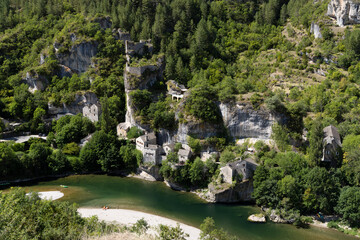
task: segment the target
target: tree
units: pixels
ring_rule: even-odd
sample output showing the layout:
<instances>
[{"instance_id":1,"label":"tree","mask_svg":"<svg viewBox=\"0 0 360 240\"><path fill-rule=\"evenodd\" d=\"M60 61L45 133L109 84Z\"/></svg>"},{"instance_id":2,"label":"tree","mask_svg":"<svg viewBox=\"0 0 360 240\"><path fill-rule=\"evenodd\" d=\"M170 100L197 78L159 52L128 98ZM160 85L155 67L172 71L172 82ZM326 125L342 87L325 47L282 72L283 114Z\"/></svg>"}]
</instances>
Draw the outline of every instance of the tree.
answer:
<instances>
[{"instance_id":1,"label":"tree","mask_svg":"<svg viewBox=\"0 0 360 240\"><path fill-rule=\"evenodd\" d=\"M97 131L99 132L95 132L89 142L81 149L80 154L80 161L84 167L84 170L92 172L93 171L99 171L101 168L101 164L103 161L106 155L107 149L108 149L111 142L108 136L105 132L101 131Z\"/></svg>"},{"instance_id":2,"label":"tree","mask_svg":"<svg viewBox=\"0 0 360 240\"><path fill-rule=\"evenodd\" d=\"M18 168L19 161L13 150L5 143L0 143L0 179L4 180L14 176L17 175L19 169Z\"/></svg>"},{"instance_id":3,"label":"tree","mask_svg":"<svg viewBox=\"0 0 360 240\"><path fill-rule=\"evenodd\" d=\"M104 97L101 102L102 111L101 118L100 122L101 128L105 133L109 133L110 131L115 130L116 126L116 120L111 117L110 114L109 108L108 99L107 97Z\"/></svg>"},{"instance_id":4,"label":"tree","mask_svg":"<svg viewBox=\"0 0 360 240\"><path fill-rule=\"evenodd\" d=\"M225 164L231 162L235 161L236 156L235 155L233 152L227 149L225 150L221 153L220 160L220 162Z\"/></svg>"},{"instance_id":5,"label":"tree","mask_svg":"<svg viewBox=\"0 0 360 240\"><path fill-rule=\"evenodd\" d=\"M204 164L202 160L198 157L197 157L193 163L192 162L191 167L189 173L190 179L192 184L197 185L205 185L206 181L204 181Z\"/></svg>"},{"instance_id":6,"label":"tree","mask_svg":"<svg viewBox=\"0 0 360 240\"><path fill-rule=\"evenodd\" d=\"M288 147L289 139L288 134L284 126L281 125L276 123L276 124L273 125L272 130L272 137L274 140L276 144L276 145L280 151L284 151L288 149Z\"/></svg>"},{"instance_id":7,"label":"tree","mask_svg":"<svg viewBox=\"0 0 360 240\"><path fill-rule=\"evenodd\" d=\"M352 227L360 227L360 207L359 203L360 199L360 187L353 187L345 186L341 191L338 203L335 209L338 213L342 215L344 219L348 221Z\"/></svg>"},{"instance_id":8,"label":"tree","mask_svg":"<svg viewBox=\"0 0 360 240\"><path fill-rule=\"evenodd\" d=\"M314 166L318 165L322 156L322 152L323 146L322 141L323 143L323 127L320 119L316 119L312 124L309 134L309 152L308 152L310 164Z\"/></svg>"},{"instance_id":9,"label":"tree","mask_svg":"<svg viewBox=\"0 0 360 240\"><path fill-rule=\"evenodd\" d=\"M308 172L304 178L305 182L304 186L306 190L303 196L303 203L307 211L312 212L317 211L321 211L325 213L332 213L335 206L338 200L340 191L340 179L337 172L328 172L325 168L315 167Z\"/></svg>"},{"instance_id":10,"label":"tree","mask_svg":"<svg viewBox=\"0 0 360 240\"><path fill-rule=\"evenodd\" d=\"M49 168L49 157L51 156L52 152L51 148L49 147L44 143L32 143L30 147L28 156L29 156L32 162L31 167L35 176L44 175L48 174L50 169Z\"/></svg>"},{"instance_id":11,"label":"tree","mask_svg":"<svg viewBox=\"0 0 360 240\"><path fill-rule=\"evenodd\" d=\"M122 159L125 164L126 168L133 171L139 166L142 160L143 156L141 152L139 150L135 149L135 146L131 144L126 144L128 145L121 146L120 151L120 155Z\"/></svg>"},{"instance_id":12,"label":"tree","mask_svg":"<svg viewBox=\"0 0 360 240\"><path fill-rule=\"evenodd\" d=\"M200 234L200 239L203 240L227 240L236 239L236 237L230 235L222 229L218 229L216 226L215 221L210 217L206 217L203 222L200 226L201 233Z\"/></svg>"}]
</instances>

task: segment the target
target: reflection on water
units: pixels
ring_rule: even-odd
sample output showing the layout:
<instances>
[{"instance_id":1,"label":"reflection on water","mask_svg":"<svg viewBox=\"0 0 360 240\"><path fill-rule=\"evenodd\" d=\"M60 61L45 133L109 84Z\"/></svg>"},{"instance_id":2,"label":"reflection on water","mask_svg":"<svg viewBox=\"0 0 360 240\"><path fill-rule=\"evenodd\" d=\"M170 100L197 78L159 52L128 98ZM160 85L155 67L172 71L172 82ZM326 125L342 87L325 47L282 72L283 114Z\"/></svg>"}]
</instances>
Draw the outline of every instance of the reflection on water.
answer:
<instances>
[{"instance_id":1,"label":"reflection on water","mask_svg":"<svg viewBox=\"0 0 360 240\"><path fill-rule=\"evenodd\" d=\"M259 212L259 208L252 206L221 204L210 204L203 201L193 194L173 191L160 182L149 182L138 179L99 175L77 175L46 182L41 182L33 186L25 186L26 191L53 191L55 190L63 192L65 196L57 201L68 201L77 203L82 207L96 207L100 208L105 205L111 208L125 208L147 212L178 220L185 223L198 227L204 219L209 216L214 218L217 225L245 240L252 239L275 239L279 240L286 239L293 240L314 239L318 240L357 239L333 230L317 228L303 229L298 229L293 226L280 224L269 223L263 224L251 223L247 221L247 217L251 214ZM61 184L69 186L69 188L60 188Z\"/></svg>"}]
</instances>

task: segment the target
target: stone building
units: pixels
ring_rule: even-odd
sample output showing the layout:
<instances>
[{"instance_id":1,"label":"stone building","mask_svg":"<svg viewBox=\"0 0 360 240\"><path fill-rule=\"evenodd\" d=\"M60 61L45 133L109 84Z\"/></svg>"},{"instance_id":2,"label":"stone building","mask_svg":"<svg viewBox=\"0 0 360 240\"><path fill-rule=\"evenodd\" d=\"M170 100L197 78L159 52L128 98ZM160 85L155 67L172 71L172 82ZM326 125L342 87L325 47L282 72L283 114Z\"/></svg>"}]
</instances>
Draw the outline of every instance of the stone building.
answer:
<instances>
[{"instance_id":1,"label":"stone building","mask_svg":"<svg viewBox=\"0 0 360 240\"><path fill-rule=\"evenodd\" d=\"M224 182L227 183L232 184L233 180L240 180L240 182L244 180L246 180L252 178L255 170L257 166L251 159L244 159L246 160L241 160L234 162L229 163L224 166L224 167L220 168L220 174Z\"/></svg>"},{"instance_id":2,"label":"stone building","mask_svg":"<svg viewBox=\"0 0 360 240\"><path fill-rule=\"evenodd\" d=\"M323 141L323 156L321 160L323 162L329 163L332 167L337 167L342 158L342 151L341 149L342 145L340 136L336 127L329 125L323 129L324 136Z\"/></svg>"},{"instance_id":3,"label":"stone building","mask_svg":"<svg viewBox=\"0 0 360 240\"><path fill-rule=\"evenodd\" d=\"M156 165L161 164L162 160L162 156L163 150L161 146L157 145L156 135L152 132L141 136L136 139L136 149L137 149L141 151L143 155L143 163L150 163Z\"/></svg>"},{"instance_id":4,"label":"stone building","mask_svg":"<svg viewBox=\"0 0 360 240\"><path fill-rule=\"evenodd\" d=\"M92 122L96 122L99 121L100 112L100 108L97 104L93 104L89 106L84 106L82 110L83 112L83 116L89 118Z\"/></svg>"},{"instance_id":5,"label":"stone building","mask_svg":"<svg viewBox=\"0 0 360 240\"><path fill-rule=\"evenodd\" d=\"M170 80L166 82L167 86L168 94L171 95L173 100L176 99L178 102L178 100L183 98L185 93L187 90L184 85L180 84L173 80Z\"/></svg>"},{"instance_id":6,"label":"stone building","mask_svg":"<svg viewBox=\"0 0 360 240\"><path fill-rule=\"evenodd\" d=\"M179 149L178 153L179 163L181 164L185 164L185 163L191 156L191 150L187 149Z\"/></svg>"}]
</instances>

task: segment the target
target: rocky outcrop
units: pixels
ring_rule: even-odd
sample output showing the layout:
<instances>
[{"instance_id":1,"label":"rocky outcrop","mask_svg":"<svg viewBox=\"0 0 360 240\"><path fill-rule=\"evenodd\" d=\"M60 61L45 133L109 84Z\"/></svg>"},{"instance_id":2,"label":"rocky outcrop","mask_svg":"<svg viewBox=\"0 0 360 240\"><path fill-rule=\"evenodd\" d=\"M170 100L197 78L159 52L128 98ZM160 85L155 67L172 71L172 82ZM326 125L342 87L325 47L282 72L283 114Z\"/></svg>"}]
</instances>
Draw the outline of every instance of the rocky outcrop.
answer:
<instances>
[{"instance_id":1,"label":"rocky outcrop","mask_svg":"<svg viewBox=\"0 0 360 240\"><path fill-rule=\"evenodd\" d=\"M249 216L247 220L251 222L264 223L266 222L266 219L264 214L253 214Z\"/></svg>"},{"instance_id":2,"label":"rocky outcrop","mask_svg":"<svg viewBox=\"0 0 360 240\"><path fill-rule=\"evenodd\" d=\"M180 142L183 144L187 144L187 136L191 136L202 139L210 137L217 136L222 130L222 126L217 124L212 124L205 122L193 121L189 121L185 123L180 123L178 127L178 130L175 137L176 141L176 142Z\"/></svg>"},{"instance_id":3,"label":"rocky outcrop","mask_svg":"<svg viewBox=\"0 0 360 240\"><path fill-rule=\"evenodd\" d=\"M337 26L338 25L342 27L349 24L356 24L360 23L360 12L359 5L360 7L360 2L352 0L331 0L331 1L328 6L328 8L327 15L335 19L336 19Z\"/></svg>"},{"instance_id":4,"label":"rocky outcrop","mask_svg":"<svg viewBox=\"0 0 360 240\"><path fill-rule=\"evenodd\" d=\"M319 25L313 22L312 22L310 30L310 33L314 34L315 39L319 38L321 39L322 37L321 30Z\"/></svg>"},{"instance_id":5,"label":"rocky outcrop","mask_svg":"<svg viewBox=\"0 0 360 240\"><path fill-rule=\"evenodd\" d=\"M147 174L153 178L154 179L158 181L164 180L160 174L160 167L156 165L149 166L143 165L142 164L139 168L139 172L140 171Z\"/></svg>"},{"instance_id":6,"label":"rocky outcrop","mask_svg":"<svg viewBox=\"0 0 360 240\"><path fill-rule=\"evenodd\" d=\"M230 134L234 138L250 138L269 139L271 135L272 131L272 126L276 120L274 116L269 111L264 109L254 110L251 104L245 103L238 103L233 105L224 103L220 103L219 106L225 127L227 128Z\"/></svg>"},{"instance_id":7,"label":"rocky outcrop","mask_svg":"<svg viewBox=\"0 0 360 240\"><path fill-rule=\"evenodd\" d=\"M207 191L202 194L198 194L200 197L209 202L228 203L244 202L248 202L253 201L252 195L253 189L253 181L251 180L247 180L237 184L233 187L232 186L228 184L224 184L215 186L211 183L210 183Z\"/></svg>"},{"instance_id":8,"label":"rocky outcrop","mask_svg":"<svg viewBox=\"0 0 360 240\"><path fill-rule=\"evenodd\" d=\"M99 23L100 27L105 30L106 29L110 28L112 27L112 23L110 17L97 17L99 18L95 18L93 21L93 22L98 23Z\"/></svg>"},{"instance_id":9,"label":"rocky outcrop","mask_svg":"<svg viewBox=\"0 0 360 240\"><path fill-rule=\"evenodd\" d=\"M95 56L97 54L98 50L98 43L94 41L88 42L84 41L79 44L77 44L71 47L68 52L62 53L58 53L58 48L59 50L60 46L58 43L54 43L54 47L56 52L56 56L58 60L61 65L64 65L72 70L73 72L80 73L86 72L88 68L92 65L92 61L91 58Z\"/></svg>"},{"instance_id":10,"label":"rocky outcrop","mask_svg":"<svg viewBox=\"0 0 360 240\"><path fill-rule=\"evenodd\" d=\"M163 55L157 59L156 64L136 67L131 67L128 62L124 71L124 84L126 95L127 102L126 100L127 111L125 117L125 121L132 126L136 126L143 130L151 130L146 126L141 125L136 119L134 110L132 106L132 102L130 94L131 91L138 89L142 90L147 89L152 86L158 79L162 79L164 68L165 70L165 61Z\"/></svg>"},{"instance_id":11,"label":"rocky outcrop","mask_svg":"<svg viewBox=\"0 0 360 240\"><path fill-rule=\"evenodd\" d=\"M42 91L47 87L49 83L46 77L39 75L36 73L26 72L26 74L24 78L24 80L29 86L29 90L32 94L33 93L38 90L41 91Z\"/></svg>"},{"instance_id":12,"label":"rocky outcrop","mask_svg":"<svg viewBox=\"0 0 360 240\"><path fill-rule=\"evenodd\" d=\"M84 115L83 116L87 117L92 121L98 121L101 111L100 107L101 108L99 100L95 94L96 93L89 92L85 92L87 93L79 93L75 95L75 97L74 101L70 104L66 104L64 103L60 106L54 106L53 104L49 103L48 104L48 113L51 115L58 115L71 114L75 115L80 113Z\"/></svg>"}]
</instances>

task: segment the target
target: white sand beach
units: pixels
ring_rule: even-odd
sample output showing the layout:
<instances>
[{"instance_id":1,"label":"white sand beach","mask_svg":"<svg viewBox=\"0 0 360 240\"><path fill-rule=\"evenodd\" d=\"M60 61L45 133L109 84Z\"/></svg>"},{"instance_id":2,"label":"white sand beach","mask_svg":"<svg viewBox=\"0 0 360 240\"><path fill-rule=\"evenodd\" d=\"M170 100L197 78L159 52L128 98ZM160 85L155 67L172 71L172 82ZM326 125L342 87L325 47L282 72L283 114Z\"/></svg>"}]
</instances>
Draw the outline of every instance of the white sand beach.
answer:
<instances>
[{"instance_id":1,"label":"white sand beach","mask_svg":"<svg viewBox=\"0 0 360 240\"><path fill-rule=\"evenodd\" d=\"M62 198L64 195L65 194L59 191L46 191L44 192L38 192L39 196L41 199L50 200L56 200ZM27 196L29 194L28 192Z\"/></svg>"},{"instance_id":2,"label":"white sand beach","mask_svg":"<svg viewBox=\"0 0 360 240\"><path fill-rule=\"evenodd\" d=\"M167 218L138 211L123 209L112 209L104 210L100 208L79 208L78 211L82 217L90 217L96 215L100 221L101 220L108 222L113 222L121 224L130 225L135 223L143 217L148 223L151 227L155 227L161 224L170 226L175 227L177 223L176 221ZM185 233L189 234L188 240L194 240L198 239L200 234L200 230L194 227L182 223L178 223ZM153 234L155 230L151 230L153 231L148 232L149 234Z\"/></svg>"}]
</instances>

